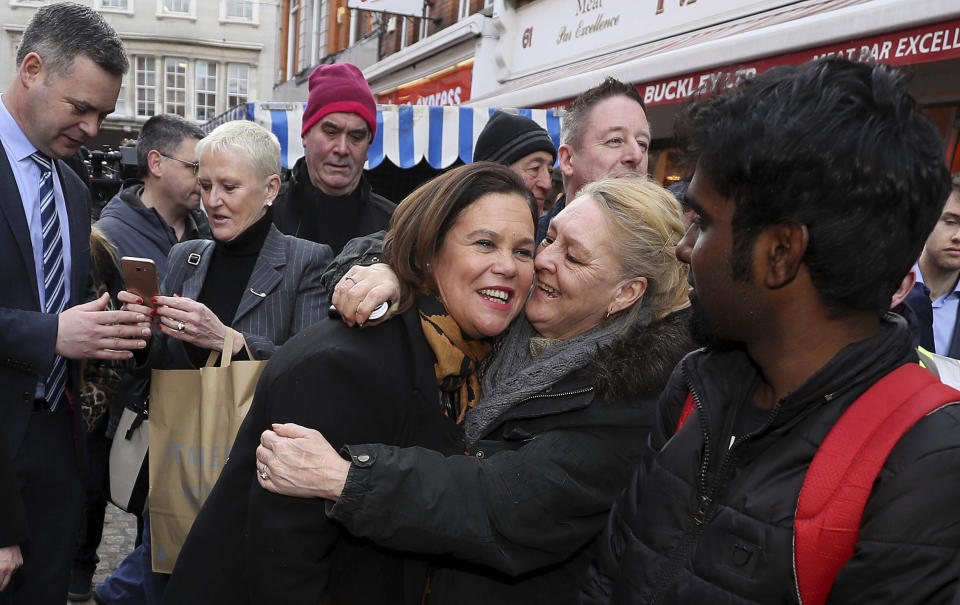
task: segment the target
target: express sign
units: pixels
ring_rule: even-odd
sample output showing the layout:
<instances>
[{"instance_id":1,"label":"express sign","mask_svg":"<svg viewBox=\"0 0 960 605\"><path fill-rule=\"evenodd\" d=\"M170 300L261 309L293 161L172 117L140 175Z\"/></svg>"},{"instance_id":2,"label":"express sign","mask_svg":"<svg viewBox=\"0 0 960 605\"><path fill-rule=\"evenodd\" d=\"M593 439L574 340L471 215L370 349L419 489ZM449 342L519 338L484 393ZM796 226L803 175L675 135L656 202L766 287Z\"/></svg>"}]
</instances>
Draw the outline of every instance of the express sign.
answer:
<instances>
[{"instance_id":1,"label":"express sign","mask_svg":"<svg viewBox=\"0 0 960 605\"><path fill-rule=\"evenodd\" d=\"M383 104L404 105L436 105L440 106L455 105L467 102L470 98L472 79L472 63L434 76L428 76L422 80L409 85L403 85L391 91L379 94L377 102Z\"/></svg>"}]
</instances>

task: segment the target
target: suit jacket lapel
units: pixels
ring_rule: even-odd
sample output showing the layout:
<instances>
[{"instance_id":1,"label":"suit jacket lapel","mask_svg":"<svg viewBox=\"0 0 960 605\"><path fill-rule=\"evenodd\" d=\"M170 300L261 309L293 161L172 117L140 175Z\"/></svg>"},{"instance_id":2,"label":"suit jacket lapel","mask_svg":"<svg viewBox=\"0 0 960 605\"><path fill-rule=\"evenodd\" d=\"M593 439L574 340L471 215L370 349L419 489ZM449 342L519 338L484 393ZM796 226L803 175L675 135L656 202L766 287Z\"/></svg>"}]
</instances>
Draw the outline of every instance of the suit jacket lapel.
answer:
<instances>
[{"instance_id":1,"label":"suit jacket lapel","mask_svg":"<svg viewBox=\"0 0 960 605\"><path fill-rule=\"evenodd\" d=\"M0 145L0 212L5 216L11 232L18 245L23 262L30 280L31 293L39 310L40 304L37 278L29 229L24 212L22 201L14 174L2 145Z\"/></svg>"},{"instance_id":2,"label":"suit jacket lapel","mask_svg":"<svg viewBox=\"0 0 960 605\"><path fill-rule=\"evenodd\" d=\"M956 359L960 359L960 321L956 321L950 343L949 350L946 354L949 357ZM958 310L958 319L960 319L960 310Z\"/></svg>"},{"instance_id":3,"label":"suit jacket lapel","mask_svg":"<svg viewBox=\"0 0 960 605\"><path fill-rule=\"evenodd\" d=\"M277 228L271 225L270 229L259 254L247 285L241 297L232 325L236 327L241 319L264 301L267 296L278 286L282 279L282 269L287 263L287 243Z\"/></svg>"}]
</instances>

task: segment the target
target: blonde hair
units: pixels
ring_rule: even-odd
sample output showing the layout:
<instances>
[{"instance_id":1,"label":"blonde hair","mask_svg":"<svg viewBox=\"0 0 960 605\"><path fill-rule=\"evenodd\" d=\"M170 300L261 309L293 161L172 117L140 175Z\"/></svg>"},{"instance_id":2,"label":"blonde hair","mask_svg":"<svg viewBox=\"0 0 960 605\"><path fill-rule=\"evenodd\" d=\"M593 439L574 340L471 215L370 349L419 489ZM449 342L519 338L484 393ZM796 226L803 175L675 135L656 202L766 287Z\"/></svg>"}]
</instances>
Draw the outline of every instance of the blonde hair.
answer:
<instances>
[{"instance_id":1,"label":"blonde hair","mask_svg":"<svg viewBox=\"0 0 960 605\"><path fill-rule=\"evenodd\" d=\"M220 125L197 143L196 152L198 158L205 153L229 153L238 150L246 154L261 180L266 179L272 175L281 173L281 148L277 137L270 131L252 121L244 120L233 120Z\"/></svg>"},{"instance_id":2,"label":"blonde hair","mask_svg":"<svg viewBox=\"0 0 960 605\"><path fill-rule=\"evenodd\" d=\"M580 192L578 196L590 197L606 210L614 236L613 248L619 257L623 278L643 277L647 278L647 287L642 299L630 307L628 325L634 325L644 314L650 314L655 321L689 306L687 276L689 267L676 258L675 247L684 234L681 210L678 202L666 189L648 179L622 178L618 179L604 179L587 184Z\"/></svg>"}]
</instances>

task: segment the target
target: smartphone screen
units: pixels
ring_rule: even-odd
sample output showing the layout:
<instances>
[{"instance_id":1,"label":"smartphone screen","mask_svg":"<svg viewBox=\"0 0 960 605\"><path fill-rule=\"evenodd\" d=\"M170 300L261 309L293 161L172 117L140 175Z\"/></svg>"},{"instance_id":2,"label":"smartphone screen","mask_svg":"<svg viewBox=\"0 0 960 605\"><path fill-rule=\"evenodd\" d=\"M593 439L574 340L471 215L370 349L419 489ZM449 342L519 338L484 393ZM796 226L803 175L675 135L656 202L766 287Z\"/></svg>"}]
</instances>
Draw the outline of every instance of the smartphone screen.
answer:
<instances>
[{"instance_id":1,"label":"smartphone screen","mask_svg":"<svg viewBox=\"0 0 960 605\"><path fill-rule=\"evenodd\" d=\"M146 306L154 306L151 301L153 297L160 295L160 291L155 264L153 260L147 258L129 257L122 257L121 262L126 286L126 290L140 297Z\"/></svg>"}]
</instances>

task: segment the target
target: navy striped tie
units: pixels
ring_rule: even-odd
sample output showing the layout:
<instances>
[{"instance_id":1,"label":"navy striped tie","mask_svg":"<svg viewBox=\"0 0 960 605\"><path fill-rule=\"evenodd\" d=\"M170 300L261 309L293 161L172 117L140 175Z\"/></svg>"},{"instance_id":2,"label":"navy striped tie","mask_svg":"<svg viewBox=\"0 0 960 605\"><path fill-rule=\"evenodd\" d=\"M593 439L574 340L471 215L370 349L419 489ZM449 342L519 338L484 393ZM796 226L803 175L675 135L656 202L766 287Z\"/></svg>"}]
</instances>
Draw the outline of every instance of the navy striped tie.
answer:
<instances>
[{"instance_id":1,"label":"navy striped tie","mask_svg":"<svg viewBox=\"0 0 960 605\"><path fill-rule=\"evenodd\" d=\"M37 151L30 156L39 166L41 173L39 195L43 245L43 275L45 298L45 313L60 314L66 307L65 277L62 236L54 197L52 165L51 159ZM67 377L67 361L61 355L55 355L52 371L45 381L45 396L52 412L56 409L64 393Z\"/></svg>"}]
</instances>

